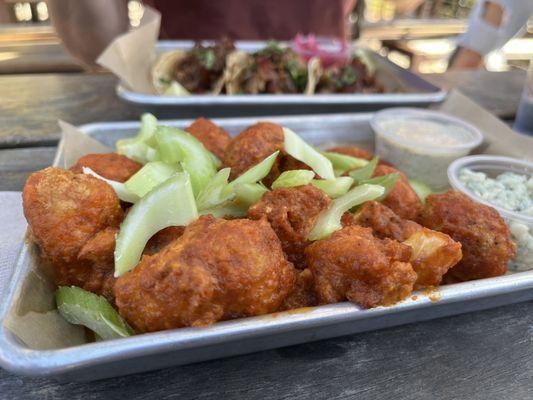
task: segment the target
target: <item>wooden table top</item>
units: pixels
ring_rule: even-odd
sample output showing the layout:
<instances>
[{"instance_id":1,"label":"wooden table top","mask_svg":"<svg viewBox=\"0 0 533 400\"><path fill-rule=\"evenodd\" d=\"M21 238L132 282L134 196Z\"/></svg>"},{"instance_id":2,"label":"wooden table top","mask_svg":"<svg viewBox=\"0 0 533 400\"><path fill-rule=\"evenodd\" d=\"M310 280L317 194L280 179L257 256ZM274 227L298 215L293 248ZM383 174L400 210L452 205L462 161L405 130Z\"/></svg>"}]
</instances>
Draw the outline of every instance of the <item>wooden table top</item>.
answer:
<instances>
[{"instance_id":1,"label":"wooden table top","mask_svg":"<svg viewBox=\"0 0 533 400\"><path fill-rule=\"evenodd\" d=\"M86 398L201 399L329 399L468 399L472 400L499 399L513 400L530 398L533 391L533 358L531 354L533 339L533 301L499 308L392 328L247 355L84 384L80 383L60 384L47 379L22 377L0 370L0 399ZM114 95L114 79L107 75L57 75L0 77L0 147L0 190L21 190L27 175L50 164L54 155L57 136L56 118L62 118L76 124L106 120L123 120L137 117L137 111L121 103ZM519 73L455 73L430 78L448 85L454 84L496 114L511 117L516 111L524 75Z\"/></svg>"}]
</instances>

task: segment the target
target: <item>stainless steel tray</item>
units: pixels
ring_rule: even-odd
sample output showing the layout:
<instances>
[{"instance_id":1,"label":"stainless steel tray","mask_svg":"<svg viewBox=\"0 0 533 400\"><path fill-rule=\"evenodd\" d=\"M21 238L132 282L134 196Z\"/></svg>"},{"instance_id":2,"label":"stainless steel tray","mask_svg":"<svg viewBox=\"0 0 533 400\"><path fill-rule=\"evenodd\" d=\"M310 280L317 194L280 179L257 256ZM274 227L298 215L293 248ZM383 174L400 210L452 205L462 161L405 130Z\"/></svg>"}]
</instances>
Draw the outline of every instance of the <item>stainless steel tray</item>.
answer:
<instances>
[{"instance_id":1,"label":"stainless steel tray","mask_svg":"<svg viewBox=\"0 0 533 400\"><path fill-rule=\"evenodd\" d=\"M334 113L377 110L389 106L405 106L409 105L424 106L440 102L446 97L446 92L412 72L402 68L374 52L363 49L361 50L374 62L378 79L385 84L388 92L381 94L335 94L307 96L303 95L238 95L230 96L196 95L180 97L173 97L144 94L131 91L119 83L116 89L118 97L139 107L144 111L150 111L160 116L198 115L219 116L243 115L243 106L249 115L280 115L316 112L325 113ZM180 48L190 48L194 42L186 41L160 41L156 49L158 53ZM246 51L254 51L265 46L265 42L251 41L249 42L237 42L237 47Z\"/></svg>"},{"instance_id":2,"label":"stainless steel tray","mask_svg":"<svg viewBox=\"0 0 533 400\"><path fill-rule=\"evenodd\" d=\"M31 277L32 263L32 245L26 244L21 252L9 290L0 307L0 365L8 370L25 375L53 377L63 381L86 381L253 352L419 321L533 299L533 271L519 273L488 279L444 286L437 291L428 293L418 292L408 299L394 306L363 310L350 303L342 303L217 323L207 328L185 328L141 335L109 342L97 342L55 349L43 350L29 348L19 341L4 325L5 317L13 307L18 293ZM323 144L328 142L357 143L369 147L374 139L369 124L370 114L348 114L344 115L275 117L264 118L290 127L314 144ZM139 126L138 122L91 123L80 128L87 134L111 146L117 139L134 134ZM257 120L257 118L216 119L216 122L234 134ZM187 126L191 120L172 120L165 124L181 127ZM63 143L59 144L55 165L62 165ZM25 306L26 313L39 306L30 301Z\"/></svg>"}]
</instances>

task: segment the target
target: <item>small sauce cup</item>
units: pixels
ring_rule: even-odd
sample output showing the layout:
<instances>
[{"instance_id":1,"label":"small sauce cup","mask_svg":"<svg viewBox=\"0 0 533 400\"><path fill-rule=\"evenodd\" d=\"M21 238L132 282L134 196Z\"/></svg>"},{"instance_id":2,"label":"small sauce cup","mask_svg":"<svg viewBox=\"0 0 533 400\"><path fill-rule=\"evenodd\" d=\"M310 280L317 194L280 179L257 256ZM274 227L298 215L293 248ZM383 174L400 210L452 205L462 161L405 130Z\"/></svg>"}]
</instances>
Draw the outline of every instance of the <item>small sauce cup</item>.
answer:
<instances>
[{"instance_id":1,"label":"small sauce cup","mask_svg":"<svg viewBox=\"0 0 533 400\"><path fill-rule=\"evenodd\" d=\"M468 154L482 142L483 136L477 128L460 119L441 112L414 108L390 108L376 113L370 123L375 133L375 142L376 154L381 158L389 162L407 174L410 178L422 181L435 190L442 190L448 188L447 167L455 160Z\"/></svg>"}]
</instances>

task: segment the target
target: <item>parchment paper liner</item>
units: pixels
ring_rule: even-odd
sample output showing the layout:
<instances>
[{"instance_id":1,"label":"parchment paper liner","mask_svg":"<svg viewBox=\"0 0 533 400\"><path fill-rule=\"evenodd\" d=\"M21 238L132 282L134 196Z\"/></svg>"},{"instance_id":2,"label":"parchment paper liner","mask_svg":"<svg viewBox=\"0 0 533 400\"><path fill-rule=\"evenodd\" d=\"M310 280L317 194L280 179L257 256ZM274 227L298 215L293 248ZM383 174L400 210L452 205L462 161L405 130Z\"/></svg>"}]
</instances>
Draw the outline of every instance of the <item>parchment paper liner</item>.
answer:
<instances>
[{"instance_id":1,"label":"parchment paper liner","mask_svg":"<svg viewBox=\"0 0 533 400\"><path fill-rule=\"evenodd\" d=\"M7 317L3 322L5 327L12 331L26 346L32 349L47 349L62 348L84 343L86 339L82 328L67 324L54 309L54 293L55 287L46 272L48 267L41 262L35 246L29 242L29 254L31 266L21 286L16 293L16 298ZM457 91L452 91L445 102L441 106L436 108L462 118L476 126L482 131L485 139L480 152L488 154L498 154L533 160L533 139L514 132L505 124L472 101ZM112 150L82 133L70 124L59 122L63 132L62 141L64 156L65 166L71 166L78 157L84 154L98 152L108 152Z\"/></svg>"}]
</instances>

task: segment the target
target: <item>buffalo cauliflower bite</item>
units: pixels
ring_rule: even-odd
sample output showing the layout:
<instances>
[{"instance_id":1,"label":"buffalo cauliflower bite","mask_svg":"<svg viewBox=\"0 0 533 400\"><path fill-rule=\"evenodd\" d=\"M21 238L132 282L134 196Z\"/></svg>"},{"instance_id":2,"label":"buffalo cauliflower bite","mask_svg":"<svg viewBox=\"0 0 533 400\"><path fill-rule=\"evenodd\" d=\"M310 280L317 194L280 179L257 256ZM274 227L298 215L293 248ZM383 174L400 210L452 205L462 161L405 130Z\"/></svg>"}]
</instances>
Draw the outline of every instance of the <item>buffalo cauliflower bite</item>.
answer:
<instances>
[{"instance_id":1,"label":"buffalo cauliflower bite","mask_svg":"<svg viewBox=\"0 0 533 400\"><path fill-rule=\"evenodd\" d=\"M188 226L183 235L152 256L145 255L134 270L118 278L115 287L116 302L121 315L139 332L145 332L189 326L205 326L220 320L265 314L276 311L293 289L296 278L296 271L291 263L286 260L277 237L266 221L236 220L217 219L209 215L202 217Z\"/></svg>"},{"instance_id":2,"label":"buffalo cauliflower bite","mask_svg":"<svg viewBox=\"0 0 533 400\"><path fill-rule=\"evenodd\" d=\"M323 304L339 302L345 300L351 301L365 308L375 307L381 305L391 305L405 298L412 292L417 276L410 263L411 251L410 247L388 239L379 239L373 236L371 229L358 226L348 226L334 233L329 237L315 242L307 247L305 251L309 267L313 274L315 289L319 302Z\"/></svg>"},{"instance_id":3,"label":"buffalo cauliflower bite","mask_svg":"<svg viewBox=\"0 0 533 400\"><path fill-rule=\"evenodd\" d=\"M456 241L461 243L463 256L461 261L448 272L459 280L470 280L497 276L505 274L508 262L515 257L516 251L515 246L510 237L510 231L502 218L494 208L475 202L462 193L453 191L440 194L434 194L427 197L421 214L420 222L428 228L445 233L450 236Z\"/></svg>"},{"instance_id":4,"label":"buffalo cauliflower bite","mask_svg":"<svg viewBox=\"0 0 533 400\"><path fill-rule=\"evenodd\" d=\"M300 308L316 306L318 303L314 288L314 280L312 272L307 268L301 271L300 271L297 277L295 286L292 292L290 292L280 308L280 311L282 311Z\"/></svg>"},{"instance_id":5,"label":"buffalo cauliflower bite","mask_svg":"<svg viewBox=\"0 0 533 400\"><path fill-rule=\"evenodd\" d=\"M460 261L462 256L461 245L446 234L425 228L413 221L402 219L386 206L377 202L371 201L364 204L356 214L346 213L343 217L343 225L359 225L371 228L374 235L380 238L389 238L410 246L412 250L411 264L417 275L416 288L439 285L448 270Z\"/></svg>"},{"instance_id":6,"label":"buffalo cauliflower bite","mask_svg":"<svg viewBox=\"0 0 533 400\"><path fill-rule=\"evenodd\" d=\"M143 166L139 163L124 156L114 153L106 153L104 154L88 154L80 158L70 169L72 172L80 174L83 173L83 167L87 167L106 179L121 182L125 182Z\"/></svg>"},{"instance_id":7,"label":"buffalo cauliflower bite","mask_svg":"<svg viewBox=\"0 0 533 400\"><path fill-rule=\"evenodd\" d=\"M225 151L231 140L229 133L208 119L204 118L197 118L188 128L184 129L197 139L211 152L220 159L223 158Z\"/></svg>"},{"instance_id":8,"label":"buffalo cauliflower bite","mask_svg":"<svg viewBox=\"0 0 533 400\"><path fill-rule=\"evenodd\" d=\"M234 179L255 165L259 163L276 151L280 152L270 172L262 181L269 187L272 183L283 171L297 169L309 169L306 165L293 158L284 152L284 137L283 128L276 124L268 122L260 122L250 126L233 139L227 148L223 160L224 167L231 167L231 179Z\"/></svg>"},{"instance_id":9,"label":"buffalo cauliflower bite","mask_svg":"<svg viewBox=\"0 0 533 400\"><path fill-rule=\"evenodd\" d=\"M111 187L103 181L88 175L78 174L57 168L50 167L32 174L28 179L23 190L23 207L32 237L40 249L43 258L52 265L56 281L59 285L76 285L98 293L104 293L109 297L109 285L103 280L108 280L108 271L113 269L114 234L123 218L123 214L119 200Z\"/></svg>"},{"instance_id":10,"label":"buffalo cauliflower bite","mask_svg":"<svg viewBox=\"0 0 533 400\"><path fill-rule=\"evenodd\" d=\"M385 205L391 209L402 218L411 220L415 220L417 218L421 208L421 202L418 196L409 183L407 176L402 172L394 168L387 165L378 165L375 170L374 177L381 176L393 173L398 173L398 178L395 185L382 202Z\"/></svg>"},{"instance_id":11,"label":"buffalo cauliflower bite","mask_svg":"<svg viewBox=\"0 0 533 400\"><path fill-rule=\"evenodd\" d=\"M266 218L281 241L282 247L288 258L297 268L304 269L306 265L305 260L304 249L309 243L307 237L313 228L320 213L329 207L331 200L323 191L311 185L297 187L277 189L264 194L261 200L249 209L248 214L249 218L256 220Z\"/></svg>"}]
</instances>

